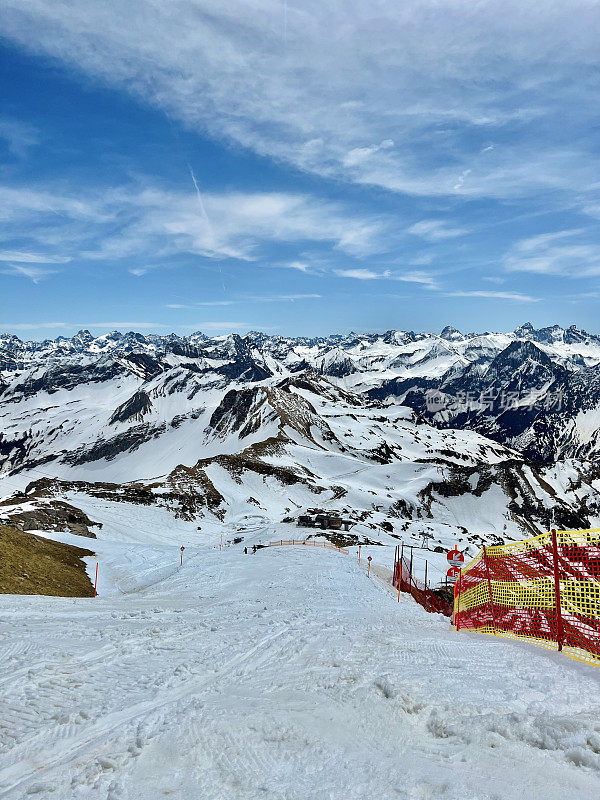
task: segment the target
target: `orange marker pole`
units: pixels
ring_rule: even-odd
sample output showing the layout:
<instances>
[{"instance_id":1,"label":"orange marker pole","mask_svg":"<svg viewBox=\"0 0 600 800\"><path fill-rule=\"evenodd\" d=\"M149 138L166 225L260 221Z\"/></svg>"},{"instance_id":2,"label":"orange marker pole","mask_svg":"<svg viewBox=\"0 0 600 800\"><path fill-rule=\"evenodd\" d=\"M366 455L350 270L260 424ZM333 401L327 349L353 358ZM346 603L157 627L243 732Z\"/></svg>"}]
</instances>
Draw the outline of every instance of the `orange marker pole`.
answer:
<instances>
[{"instance_id":1,"label":"orange marker pole","mask_svg":"<svg viewBox=\"0 0 600 800\"><path fill-rule=\"evenodd\" d=\"M370 574L370 560L368 563L368 578Z\"/></svg>"},{"instance_id":2,"label":"orange marker pole","mask_svg":"<svg viewBox=\"0 0 600 800\"><path fill-rule=\"evenodd\" d=\"M360 564L361 549L361 545L359 545L358 552L358 563Z\"/></svg>"},{"instance_id":3,"label":"orange marker pole","mask_svg":"<svg viewBox=\"0 0 600 800\"><path fill-rule=\"evenodd\" d=\"M98 596L97 595L97 587L98 567L98 563L97 561L95 573L94 593L94 597Z\"/></svg>"}]
</instances>

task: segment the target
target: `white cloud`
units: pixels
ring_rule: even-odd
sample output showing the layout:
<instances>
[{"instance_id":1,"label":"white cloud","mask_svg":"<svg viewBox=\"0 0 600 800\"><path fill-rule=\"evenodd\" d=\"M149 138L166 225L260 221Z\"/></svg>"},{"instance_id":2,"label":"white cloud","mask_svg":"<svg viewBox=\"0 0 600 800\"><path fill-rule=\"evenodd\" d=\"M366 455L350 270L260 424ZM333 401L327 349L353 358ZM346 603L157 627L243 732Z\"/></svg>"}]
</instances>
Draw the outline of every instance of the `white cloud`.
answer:
<instances>
[{"instance_id":1,"label":"white cloud","mask_svg":"<svg viewBox=\"0 0 600 800\"><path fill-rule=\"evenodd\" d=\"M373 155L383 150L388 150L394 146L394 141L390 139L386 139L379 144L365 147L353 148L343 159L343 165L346 167L354 167L360 165Z\"/></svg>"},{"instance_id":2,"label":"white cloud","mask_svg":"<svg viewBox=\"0 0 600 800\"><path fill-rule=\"evenodd\" d=\"M191 304L167 304L166 308L175 309L190 309L204 307L217 307L256 302L264 303L279 302L294 302L299 300L314 299L321 299L323 295L315 293L301 293L297 294L259 295L249 295L230 300L210 301L203 301Z\"/></svg>"},{"instance_id":3,"label":"white cloud","mask_svg":"<svg viewBox=\"0 0 600 800\"><path fill-rule=\"evenodd\" d=\"M276 0L245 2L136 0L135 4L91 3L86 0L4 0L3 35L33 52L48 54L88 74L123 88L188 126L317 173L415 194L510 197L553 189L581 191L597 172L598 160L584 136L569 136L570 147L563 147L565 131L588 132L595 115L598 20L597 4L588 0L536 4L513 0L492 0L488 2L423 0L399 6L394 0L329 4L312 0L286 5L286 31L283 35L284 6ZM533 139L528 122L535 116L546 137ZM502 147L489 151L489 141L503 141Z\"/></svg>"},{"instance_id":4,"label":"white cloud","mask_svg":"<svg viewBox=\"0 0 600 800\"><path fill-rule=\"evenodd\" d=\"M45 322L23 323L6 323L0 322L0 331L28 330L49 329L59 329L71 327L69 323L61 322Z\"/></svg>"},{"instance_id":5,"label":"white cloud","mask_svg":"<svg viewBox=\"0 0 600 800\"><path fill-rule=\"evenodd\" d=\"M75 197L43 187L32 188L0 187L0 229L8 242L18 227L19 240L29 240L29 251L2 251L0 259L21 263L19 270L25 275L26 264L65 263L75 258L112 260L140 256L158 259L178 253L193 254L209 258L231 258L249 261L258 260L262 247L271 243L310 243L337 249L354 256L361 256L379 251L383 246L383 236L387 223L381 216L369 217L355 213L342 204L324 201L308 195L279 192L212 192L202 194L202 208L199 207L197 182L190 191L177 191L137 185L117 188L89 199L82 193ZM131 266L128 271L137 276L142 276L161 264ZM305 271L299 262L291 262L293 268Z\"/></svg>"},{"instance_id":6,"label":"white cloud","mask_svg":"<svg viewBox=\"0 0 600 800\"><path fill-rule=\"evenodd\" d=\"M445 293L445 296L452 297L470 297L494 299L498 299L524 303L539 302L540 298L537 298L516 292L489 291L481 290L473 290L471 291L457 291Z\"/></svg>"},{"instance_id":7,"label":"white cloud","mask_svg":"<svg viewBox=\"0 0 600 800\"><path fill-rule=\"evenodd\" d=\"M51 256L25 252L15 251L0 251L0 261L6 261L22 263L67 263L72 260L68 257Z\"/></svg>"},{"instance_id":8,"label":"white cloud","mask_svg":"<svg viewBox=\"0 0 600 800\"><path fill-rule=\"evenodd\" d=\"M408 228L408 233L418 236L429 241L435 242L468 234L470 231L464 228L448 226L443 220L435 219L427 219L414 224Z\"/></svg>"},{"instance_id":9,"label":"white cloud","mask_svg":"<svg viewBox=\"0 0 600 800\"><path fill-rule=\"evenodd\" d=\"M403 273L398 273L394 275L394 279L402 282L406 282L420 284L427 288L433 289L438 288L436 279L433 275L420 271L410 271Z\"/></svg>"},{"instance_id":10,"label":"white cloud","mask_svg":"<svg viewBox=\"0 0 600 800\"><path fill-rule=\"evenodd\" d=\"M339 277L360 280L379 280L384 279L417 284L429 289L434 289L438 288L434 275L420 271L394 272L388 269L380 272L371 269L351 268L349 269L336 269L332 271Z\"/></svg>"},{"instance_id":11,"label":"white cloud","mask_svg":"<svg viewBox=\"0 0 600 800\"><path fill-rule=\"evenodd\" d=\"M542 275L549 275L579 278L600 275L600 247L590 241L583 229L569 229L526 238L516 243L505 256L504 263L505 269L510 272L526 272Z\"/></svg>"},{"instance_id":12,"label":"white cloud","mask_svg":"<svg viewBox=\"0 0 600 800\"><path fill-rule=\"evenodd\" d=\"M339 277L361 280L374 280L382 278L386 278L390 276L390 272L386 271L382 273L379 273L369 269L355 268L357 269L335 269L333 273Z\"/></svg>"},{"instance_id":13,"label":"white cloud","mask_svg":"<svg viewBox=\"0 0 600 800\"><path fill-rule=\"evenodd\" d=\"M292 261L292 262L276 265L285 268L293 269L301 272L306 273L312 268L308 263L300 261Z\"/></svg>"},{"instance_id":14,"label":"white cloud","mask_svg":"<svg viewBox=\"0 0 600 800\"><path fill-rule=\"evenodd\" d=\"M26 264L8 264L6 268L1 268L0 272L4 274L13 275L30 279L35 285L47 277L58 272L58 270Z\"/></svg>"}]
</instances>

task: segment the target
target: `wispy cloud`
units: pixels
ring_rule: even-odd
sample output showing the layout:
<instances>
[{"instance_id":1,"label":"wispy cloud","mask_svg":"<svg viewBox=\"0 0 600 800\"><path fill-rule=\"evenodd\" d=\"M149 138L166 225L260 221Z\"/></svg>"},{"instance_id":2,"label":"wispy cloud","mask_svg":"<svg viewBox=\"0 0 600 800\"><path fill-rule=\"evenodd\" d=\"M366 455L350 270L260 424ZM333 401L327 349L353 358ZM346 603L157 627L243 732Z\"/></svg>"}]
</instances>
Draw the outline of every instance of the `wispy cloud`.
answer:
<instances>
[{"instance_id":1,"label":"wispy cloud","mask_svg":"<svg viewBox=\"0 0 600 800\"><path fill-rule=\"evenodd\" d=\"M84 72L125 89L188 126L318 174L413 194L508 197L554 191L580 192L598 171L598 158L588 136L596 113L597 5L589 0L523 6L522 0L493 0L477 4L464 0L441 5L435 0L424 0L401 7L392 2L367 3L351 0L341 6L310 2L300 7L286 7L285 37L280 36L282 8L275 2L209 4L205 9L185 3L162 3L139 0L134 27L129 4L91 4L86 0L68 2L4 0L3 35L35 52L52 55ZM535 137L527 123L538 118ZM490 141L504 143L491 150Z\"/></svg>"},{"instance_id":2,"label":"wispy cloud","mask_svg":"<svg viewBox=\"0 0 600 800\"><path fill-rule=\"evenodd\" d=\"M62 263L68 263L72 259L69 257L54 256L18 251L0 251L0 261L6 261L24 263L37 263L44 264L51 263L55 264Z\"/></svg>"},{"instance_id":3,"label":"wispy cloud","mask_svg":"<svg viewBox=\"0 0 600 800\"><path fill-rule=\"evenodd\" d=\"M175 303L167 304L167 308L176 310L183 309L191 309L205 307L221 307L251 303L293 302L302 300L321 299L323 295L316 293L300 293L296 294L256 295L247 295L235 299L212 301L201 301L190 304L183 304Z\"/></svg>"},{"instance_id":4,"label":"wispy cloud","mask_svg":"<svg viewBox=\"0 0 600 800\"><path fill-rule=\"evenodd\" d=\"M40 133L35 127L28 123L23 121L7 117L0 117L0 139L3 139L6 143L10 152L15 156L22 159L28 155L29 150L39 144L40 140Z\"/></svg>"},{"instance_id":5,"label":"wispy cloud","mask_svg":"<svg viewBox=\"0 0 600 800\"><path fill-rule=\"evenodd\" d=\"M377 145L373 145L364 147L357 147L348 152L343 159L343 165L346 167L355 167L361 164L377 153L394 147L394 141L391 139L385 139Z\"/></svg>"},{"instance_id":6,"label":"wispy cloud","mask_svg":"<svg viewBox=\"0 0 600 800\"><path fill-rule=\"evenodd\" d=\"M42 280L58 272L58 270L45 267L36 266L31 264L7 264L5 268L0 268L0 273L28 278L35 284L37 284Z\"/></svg>"},{"instance_id":7,"label":"wispy cloud","mask_svg":"<svg viewBox=\"0 0 600 800\"><path fill-rule=\"evenodd\" d=\"M418 236L429 241L436 242L465 235L470 232L467 228L449 226L445 221L438 219L423 220L414 224L408 228L408 233Z\"/></svg>"},{"instance_id":8,"label":"wispy cloud","mask_svg":"<svg viewBox=\"0 0 600 800\"><path fill-rule=\"evenodd\" d=\"M72 327L69 323L52 321L50 322L39 322L25 323L21 322L17 323L0 322L0 331L10 332L17 331L51 329L60 329Z\"/></svg>"},{"instance_id":9,"label":"wispy cloud","mask_svg":"<svg viewBox=\"0 0 600 800\"><path fill-rule=\"evenodd\" d=\"M305 273L309 272L311 269L311 265L303 261L290 261L292 262L276 264L276 266L284 268L296 270Z\"/></svg>"},{"instance_id":10,"label":"wispy cloud","mask_svg":"<svg viewBox=\"0 0 600 800\"><path fill-rule=\"evenodd\" d=\"M600 246L590 240L589 234L584 229L568 229L525 238L514 244L504 258L505 269L510 272L526 272L542 275L560 276L574 278L580 278L600 275Z\"/></svg>"},{"instance_id":11,"label":"wispy cloud","mask_svg":"<svg viewBox=\"0 0 600 800\"><path fill-rule=\"evenodd\" d=\"M21 239L29 239L31 252L20 254L21 263L65 263L72 259L113 260L134 257L162 258L179 253L194 254L213 259L224 258L253 261L258 259L264 247L271 243L314 243L357 257L380 251L387 222L379 216L361 216L340 203L333 203L302 194L247 192L203 193L201 210L196 192L166 190L144 185L118 188L89 200L79 191L77 198L46 189L0 187L0 226L4 225L5 236L9 238L17 223ZM129 268L133 275L141 276L160 265L141 264ZM4 261L11 253L7 249Z\"/></svg>"},{"instance_id":12,"label":"wispy cloud","mask_svg":"<svg viewBox=\"0 0 600 800\"><path fill-rule=\"evenodd\" d=\"M390 280L418 284L426 288L432 289L439 288L434 275L421 271L408 271L404 272L394 271L387 269L379 272L371 269L355 268L348 269L337 269L333 270L334 274L339 277L364 281L379 280Z\"/></svg>"},{"instance_id":13,"label":"wispy cloud","mask_svg":"<svg viewBox=\"0 0 600 800\"><path fill-rule=\"evenodd\" d=\"M456 291L444 293L446 297L462 297L496 299L518 302L519 303L530 303L539 302L540 298L533 297L528 295L517 292L488 291L484 290L470 290L468 291Z\"/></svg>"},{"instance_id":14,"label":"wispy cloud","mask_svg":"<svg viewBox=\"0 0 600 800\"><path fill-rule=\"evenodd\" d=\"M333 269L333 273L339 277L360 280L375 280L383 278L389 278L391 274L389 270L378 272L370 269L356 268L349 269Z\"/></svg>"},{"instance_id":15,"label":"wispy cloud","mask_svg":"<svg viewBox=\"0 0 600 800\"><path fill-rule=\"evenodd\" d=\"M431 289L438 288L437 280L434 275L420 271L410 271L403 273L397 273L394 277L394 279L402 282L415 283Z\"/></svg>"}]
</instances>

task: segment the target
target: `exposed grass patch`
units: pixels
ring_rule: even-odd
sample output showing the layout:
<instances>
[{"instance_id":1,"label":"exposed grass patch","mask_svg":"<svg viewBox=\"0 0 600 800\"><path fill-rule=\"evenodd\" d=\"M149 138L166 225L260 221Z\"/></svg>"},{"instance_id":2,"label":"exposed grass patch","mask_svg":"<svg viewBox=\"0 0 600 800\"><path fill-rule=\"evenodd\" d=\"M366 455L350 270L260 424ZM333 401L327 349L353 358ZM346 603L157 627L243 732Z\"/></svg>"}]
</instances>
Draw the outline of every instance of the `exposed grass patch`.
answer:
<instances>
[{"instance_id":1,"label":"exposed grass patch","mask_svg":"<svg viewBox=\"0 0 600 800\"><path fill-rule=\"evenodd\" d=\"M0 594L41 595L72 597L93 597L93 587L86 572L82 557L94 555L91 551L47 540L35 535L23 532L11 526L0 525Z\"/></svg>"}]
</instances>

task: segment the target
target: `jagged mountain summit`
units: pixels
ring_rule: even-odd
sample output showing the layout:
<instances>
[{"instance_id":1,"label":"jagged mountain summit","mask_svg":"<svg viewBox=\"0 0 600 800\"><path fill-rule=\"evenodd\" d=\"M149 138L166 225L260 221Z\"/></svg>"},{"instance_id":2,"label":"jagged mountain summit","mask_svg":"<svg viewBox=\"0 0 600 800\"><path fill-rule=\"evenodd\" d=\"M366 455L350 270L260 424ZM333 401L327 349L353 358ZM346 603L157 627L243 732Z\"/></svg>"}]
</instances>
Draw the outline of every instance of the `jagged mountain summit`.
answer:
<instances>
[{"instance_id":1,"label":"jagged mountain summit","mask_svg":"<svg viewBox=\"0 0 600 800\"><path fill-rule=\"evenodd\" d=\"M13 516L65 501L85 509L85 498L163 506L186 518L232 524L251 515L278 521L316 504L348 514L367 538L431 533L441 542L440 531L458 532L475 544L486 537L519 538L555 524L576 527L592 525L598 513L596 455L600 440L600 338L573 327L535 329L528 323L509 333L462 333L448 325L439 335L399 331L297 339L260 333L210 337L199 332L187 337L110 333L96 338L85 330L70 338L25 343L13 335L0 336L0 487L30 489L13 500Z\"/></svg>"}]
</instances>

